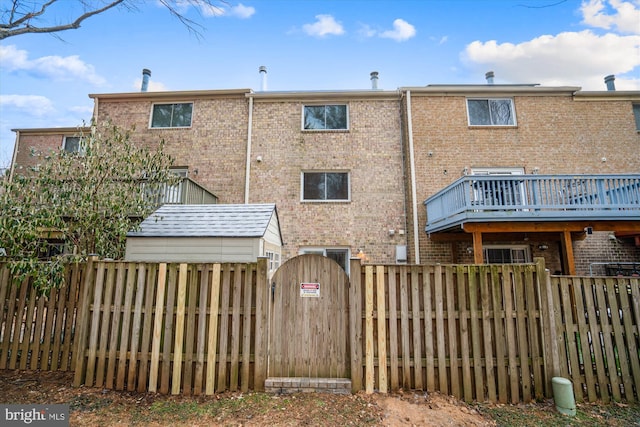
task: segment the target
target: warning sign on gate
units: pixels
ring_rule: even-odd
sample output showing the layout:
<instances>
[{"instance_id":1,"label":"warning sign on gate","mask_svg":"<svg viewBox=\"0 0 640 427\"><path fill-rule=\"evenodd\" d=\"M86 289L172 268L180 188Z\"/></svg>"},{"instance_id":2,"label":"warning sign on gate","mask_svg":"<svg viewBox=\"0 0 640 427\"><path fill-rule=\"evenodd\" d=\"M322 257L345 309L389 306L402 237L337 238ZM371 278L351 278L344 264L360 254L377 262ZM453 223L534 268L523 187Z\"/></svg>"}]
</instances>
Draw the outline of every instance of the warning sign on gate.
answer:
<instances>
[{"instance_id":1,"label":"warning sign on gate","mask_svg":"<svg viewBox=\"0 0 640 427\"><path fill-rule=\"evenodd\" d=\"M320 284L318 283L301 283L300 286L300 296L303 297L319 297L320 295Z\"/></svg>"}]
</instances>

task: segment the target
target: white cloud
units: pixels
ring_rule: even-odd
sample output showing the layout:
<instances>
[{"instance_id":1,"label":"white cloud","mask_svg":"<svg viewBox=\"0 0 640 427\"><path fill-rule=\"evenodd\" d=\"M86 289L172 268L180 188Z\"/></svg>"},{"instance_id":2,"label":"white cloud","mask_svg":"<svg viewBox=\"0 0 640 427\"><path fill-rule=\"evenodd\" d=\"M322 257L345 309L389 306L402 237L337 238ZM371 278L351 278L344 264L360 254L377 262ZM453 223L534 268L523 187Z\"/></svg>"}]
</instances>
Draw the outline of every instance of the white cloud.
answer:
<instances>
[{"instance_id":1,"label":"white cloud","mask_svg":"<svg viewBox=\"0 0 640 427\"><path fill-rule=\"evenodd\" d=\"M579 10L583 17L582 24L596 28L575 32L565 32L555 35L543 35L521 43L499 43L495 40L487 41L475 41L467 45L461 56L464 62L479 73L483 71L492 70L496 71L496 80L512 83L539 83L545 85L575 85L587 90L605 90L604 76L611 74L616 75L616 90L640 90L640 0L583 0ZM603 28L606 32L600 33Z\"/></svg>"},{"instance_id":2,"label":"white cloud","mask_svg":"<svg viewBox=\"0 0 640 427\"><path fill-rule=\"evenodd\" d=\"M219 17L223 16L236 17L242 19L247 19L254 15L256 11L254 7L244 5L240 3L234 6L229 6L225 4L215 5L205 4L203 3L199 5L202 14L207 17Z\"/></svg>"},{"instance_id":3,"label":"white cloud","mask_svg":"<svg viewBox=\"0 0 640 427\"><path fill-rule=\"evenodd\" d=\"M43 96L33 95L0 95L0 105L3 109L8 107L20 110L22 113L38 117L53 113L55 109L51 100Z\"/></svg>"},{"instance_id":4,"label":"white cloud","mask_svg":"<svg viewBox=\"0 0 640 427\"><path fill-rule=\"evenodd\" d=\"M405 21L401 19L397 19L393 21L393 30L388 30L380 33L380 38L389 38L399 42L408 40L416 35L416 31L414 26Z\"/></svg>"},{"instance_id":5,"label":"white cloud","mask_svg":"<svg viewBox=\"0 0 640 427\"><path fill-rule=\"evenodd\" d=\"M564 32L556 36L546 35L519 44L505 43L499 44L494 40L485 42L475 41L468 45L462 55L463 59L474 68L485 67L486 71L490 69L496 71L496 79L517 83L540 83L546 85L560 84L581 86L585 89L604 90L603 77L609 74L623 74L631 71L640 65L640 57L637 53L640 46L640 36L622 36L614 34L597 35L589 30L578 32Z\"/></svg>"},{"instance_id":6,"label":"white cloud","mask_svg":"<svg viewBox=\"0 0 640 427\"><path fill-rule=\"evenodd\" d=\"M84 62L76 55L64 57L58 56L48 56L42 57L32 60L28 58L28 52L24 50L19 50L13 45L0 46L0 67L6 69L10 72L22 70L39 77L43 77L52 78L56 80L83 80L98 86L105 84L105 79L97 74L93 66Z\"/></svg>"},{"instance_id":7,"label":"white cloud","mask_svg":"<svg viewBox=\"0 0 640 427\"><path fill-rule=\"evenodd\" d=\"M331 15L316 15L316 21L312 24L304 24L302 28L306 34L316 37L324 37L328 35L341 35L345 32L341 23L337 22Z\"/></svg>"},{"instance_id":8,"label":"white cloud","mask_svg":"<svg viewBox=\"0 0 640 427\"><path fill-rule=\"evenodd\" d=\"M635 2L619 0L586 0L581 3L580 11L583 15L583 19L582 23L592 27L610 30L615 29L623 33L640 34L640 2L636 0Z\"/></svg>"}]
</instances>

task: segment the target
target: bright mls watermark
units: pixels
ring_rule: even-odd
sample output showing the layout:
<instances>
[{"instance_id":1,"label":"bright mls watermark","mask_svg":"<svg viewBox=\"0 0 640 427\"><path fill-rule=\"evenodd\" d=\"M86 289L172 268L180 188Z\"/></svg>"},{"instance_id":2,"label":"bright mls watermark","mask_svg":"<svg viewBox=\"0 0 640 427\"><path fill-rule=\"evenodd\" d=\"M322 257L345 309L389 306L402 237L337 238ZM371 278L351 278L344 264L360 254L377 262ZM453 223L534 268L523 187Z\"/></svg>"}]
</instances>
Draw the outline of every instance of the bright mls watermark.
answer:
<instances>
[{"instance_id":1,"label":"bright mls watermark","mask_svg":"<svg viewBox=\"0 0 640 427\"><path fill-rule=\"evenodd\" d=\"M0 425L5 426L34 425L32 426L69 426L69 405L63 404L42 405L40 404L9 404L11 405L0 404Z\"/></svg>"}]
</instances>

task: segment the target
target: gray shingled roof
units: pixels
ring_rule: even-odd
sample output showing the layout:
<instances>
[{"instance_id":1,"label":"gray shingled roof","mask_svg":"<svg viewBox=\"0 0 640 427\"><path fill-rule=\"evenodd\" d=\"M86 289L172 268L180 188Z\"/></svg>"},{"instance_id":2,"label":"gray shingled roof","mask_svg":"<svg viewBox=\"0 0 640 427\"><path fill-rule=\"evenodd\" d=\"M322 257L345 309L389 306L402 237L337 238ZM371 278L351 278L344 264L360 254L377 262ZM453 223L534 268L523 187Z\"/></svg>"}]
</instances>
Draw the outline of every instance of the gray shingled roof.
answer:
<instances>
[{"instance_id":1,"label":"gray shingled roof","mask_svg":"<svg viewBox=\"0 0 640 427\"><path fill-rule=\"evenodd\" d=\"M210 205L163 205L141 223L139 230L128 232L127 237L263 237L273 215L277 216L275 204L214 204Z\"/></svg>"}]
</instances>

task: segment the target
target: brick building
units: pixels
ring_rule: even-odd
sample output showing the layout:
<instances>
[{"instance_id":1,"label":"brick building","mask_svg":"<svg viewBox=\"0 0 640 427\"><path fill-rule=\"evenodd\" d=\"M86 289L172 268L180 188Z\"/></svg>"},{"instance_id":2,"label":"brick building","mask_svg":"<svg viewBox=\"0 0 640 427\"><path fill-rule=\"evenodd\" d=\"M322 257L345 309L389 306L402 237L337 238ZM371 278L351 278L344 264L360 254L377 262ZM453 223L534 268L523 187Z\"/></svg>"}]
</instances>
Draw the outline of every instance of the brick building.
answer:
<instances>
[{"instance_id":1,"label":"brick building","mask_svg":"<svg viewBox=\"0 0 640 427\"><path fill-rule=\"evenodd\" d=\"M605 269L604 263L640 262L640 183L640 147L639 118L640 92L583 92L577 87L553 87L484 84L401 88L396 91L371 90L337 91L255 92L249 89L170 92L147 92L93 95L97 123L107 119L124 128L135 127L134 140L151 147L163 139L166 150L184 173L217 196L219 203L276 203L283 237L283 260L305 252L320 252L347 267L349 257L360 256L374 263L419 262L530 261L533 256L543 256L552 270L587 274L591 268ZM19 129L12 173L33 160L25 155L31 146L39 149L60 148L73 133L71 128L52 130ZM466 189L466 204L454 215L445 208L436 224L427 217L427 208L442 204L441 198L458 187ZM614 179L613 187L594 191L577 190L570 201L568 189L587 184L597 186L604 182L604 175ZM602 205L604 196L623 194L613 205ZM535 188L553 197L540 206ZM547 182L565 186L549 192ZM550 210L554 215L539 216Z\"/></svg>"}]
</instances>

